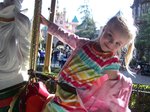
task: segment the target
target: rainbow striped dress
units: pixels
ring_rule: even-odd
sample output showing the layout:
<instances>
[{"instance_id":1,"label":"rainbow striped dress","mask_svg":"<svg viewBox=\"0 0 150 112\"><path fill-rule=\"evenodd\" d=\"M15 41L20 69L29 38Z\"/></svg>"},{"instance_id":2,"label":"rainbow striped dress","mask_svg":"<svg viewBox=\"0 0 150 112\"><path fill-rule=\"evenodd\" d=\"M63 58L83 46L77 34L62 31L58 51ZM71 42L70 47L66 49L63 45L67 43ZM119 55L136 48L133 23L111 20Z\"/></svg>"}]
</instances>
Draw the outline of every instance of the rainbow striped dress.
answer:
<instances>
[{"instance_id":1,"label":"rainbow striped dress","mask_svg":"<svg viewBox=\"0 0 150 112\"><path fill-rule=\"evenodd\" d=\"M95 42L88 40L79 38L79 37L64 30L52 23L50 23L48 27L48 32L57 37L58 39L67 44L74 50L72 54L69 58L60 72L58 77L58 81L66 84L71 87L73 87L76 89L76 93L71 92L70 88L69 87L67 91L67 85L65 89L61 85L57 85L57 88L56 93L54 99L48 102L46 106L45 111L52 112L87 112L87 110L82 103L77 91L80 90L89 90L91 89L94 82L98 79L104 75L105 70L119 70L120 66L120 63L118 57L114 55L111 54L113 53L100 53L99 55L93 47L95 43Z\"/></svg>"}]
</instances>

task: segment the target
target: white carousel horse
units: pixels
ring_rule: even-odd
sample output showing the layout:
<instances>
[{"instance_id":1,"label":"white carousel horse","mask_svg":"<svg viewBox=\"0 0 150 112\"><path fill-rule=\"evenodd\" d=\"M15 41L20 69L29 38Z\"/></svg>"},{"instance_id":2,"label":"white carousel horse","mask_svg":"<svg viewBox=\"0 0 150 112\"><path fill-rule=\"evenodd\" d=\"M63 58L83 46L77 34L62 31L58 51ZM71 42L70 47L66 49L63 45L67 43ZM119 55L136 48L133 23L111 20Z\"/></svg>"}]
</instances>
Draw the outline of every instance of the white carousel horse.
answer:
<instances>
[{"instance_id":1,"label":"white carousel horse","mask_svg":"<svg viewBox=\"0 0 150 112\"><path fill-rule=\"evenodd\" d=\"M4 89L11 86L15 85L22 82L26 80L28 80L27 69L28 71L29 56L29 52L30 44L29 40L30 22L28 18L20 12L20 11L22 0L4 0L4 2L0 3L0 90Z\"/></svg>"},{"instance_id":2,"label":"white carousel horse","mask_svg":"<svg viewBox=\"0 0 150 112\"><path fill-rule=\"evenodd\" d=\"M29 55L30 41L29 37L30 27L30 22L28 18L20 12L22 0L4 0L4 1L0 3L0 111L4 112L6 111L7 112L7 108L9 108L9 106L13 98L23 85L24 84L23 82L28 80L27 69L28 71L29 59Z\"/></svg>"},{"instance_id":3,"label":"white carousel horse","mask_svg":"<svg viewBox=\"0 0 150 112\"><path fill-rule=\"evenodd\" d=\"M8 112L6 111L13 112L21 112L25 110L27 111L25 112L40 112L40 110L45 102L46 98L50 95L46 88L44 84L41 82L33 83L31 86L30 84L27 86L29 78L28 72L29 68L29 60L30 40L29 35L31 31L30 30L30 25L31 27L30 21L27 16L21 13L21 4L24 0L4 0L4 1L0 3L0 112Z\"/></svg>"}]
</instances>

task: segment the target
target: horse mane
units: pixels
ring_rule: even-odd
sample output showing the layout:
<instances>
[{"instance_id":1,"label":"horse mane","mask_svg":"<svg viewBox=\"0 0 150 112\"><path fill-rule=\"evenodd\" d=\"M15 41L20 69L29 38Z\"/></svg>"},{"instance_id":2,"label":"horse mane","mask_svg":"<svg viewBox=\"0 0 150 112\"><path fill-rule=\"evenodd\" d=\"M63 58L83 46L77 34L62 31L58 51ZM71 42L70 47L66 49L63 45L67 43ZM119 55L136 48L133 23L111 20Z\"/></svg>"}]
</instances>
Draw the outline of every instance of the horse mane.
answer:
<instances>
[{"instance_id":1,"label":"horse mane","mask_svg":"<svg viewBox=\"0 0 150 112\"><path fill-rule=\"evenodd\" d=\"M29 36L30 30L30 25L31 27L30 21L28 18L28 17L21 13L20 8L21 10L21 6L22 0L4 0L4 2L0 3L0 86L2 80L5 81L10 80L16 77L17 77L18 74L23 74L20 72L24 71L24 72L28 70L29 68L29 56L30 40ZM10 20L12 21L7 21Z\"/></svg>"}]
</instances>

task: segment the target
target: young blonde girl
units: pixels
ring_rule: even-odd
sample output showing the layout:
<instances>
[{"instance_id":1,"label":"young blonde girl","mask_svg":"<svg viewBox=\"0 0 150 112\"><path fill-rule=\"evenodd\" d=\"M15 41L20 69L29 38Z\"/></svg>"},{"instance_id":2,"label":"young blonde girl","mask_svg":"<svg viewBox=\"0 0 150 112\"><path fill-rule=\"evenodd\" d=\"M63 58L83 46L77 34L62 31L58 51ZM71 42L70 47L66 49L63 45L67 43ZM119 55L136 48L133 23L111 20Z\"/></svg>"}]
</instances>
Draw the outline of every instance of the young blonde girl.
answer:
<instances>
[{"instance_id":1,"label":"young blonde girl","mask_svg":"<svg viewBox=\"0 0 150 112\"><path fill-rule=\"evenodd\" d=\"M129 24L123 17L119 16L115 16L110 19L105 26L99 38L95 41L88 40L66 31L60 27L53 23L48 21L41 15L41 23L48 26L48 33L49 33L55 36L64 43L69 45L73 50L72 54L66 63L61 70L59 74L58 79L59 84L58 84L55 96L46 106L45 111L47 110L51 112L66 112L87 112L89 111L94 112L98 111L99 112L118 112L116 111L123 112L128 111L128 103L131 92L131 81L123 76L119 73L120 63L119 58L117 54L123 47L127 47L128 51L125 60L126 66L128 71L130 61L131 61L132 57L132 53L134 49L135 29L134 25ZM110 102L114 102L113 107L109 106ZM122 101L123 103L117 102ZM105 96L106 92L108 94Z\"/></svg>"}]
</instances>

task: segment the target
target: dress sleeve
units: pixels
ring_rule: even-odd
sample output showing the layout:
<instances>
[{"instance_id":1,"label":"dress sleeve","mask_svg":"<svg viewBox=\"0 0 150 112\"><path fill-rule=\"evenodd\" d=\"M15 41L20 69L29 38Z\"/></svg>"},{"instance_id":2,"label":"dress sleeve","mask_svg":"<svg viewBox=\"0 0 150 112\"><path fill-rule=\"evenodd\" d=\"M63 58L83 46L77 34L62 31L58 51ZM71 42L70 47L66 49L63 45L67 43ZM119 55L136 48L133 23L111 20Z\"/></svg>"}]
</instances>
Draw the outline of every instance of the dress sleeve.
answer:
<instances>
[{"instance_id":1,"label":"dress sleeve","mask_svg":"<svg viewBox=\"0 0 150 112\"><path fill-rule=\"evenodd\" d=\"M48 28L48 33L50 33L50 34L55 36L62 42L69 45L73 50L78 46L79 41L84 40L88 40L84 38L81 38L73 33L70 32L60 27L54 23L50 22L49 21Z\"/></svg>"}]
</instances>

